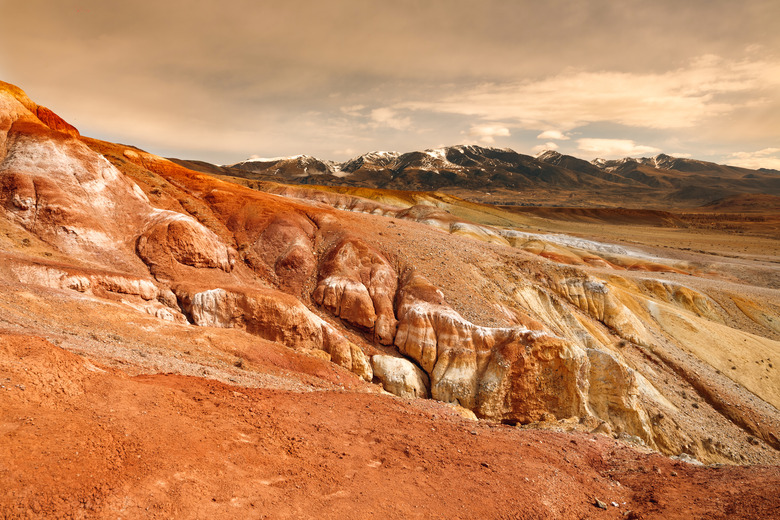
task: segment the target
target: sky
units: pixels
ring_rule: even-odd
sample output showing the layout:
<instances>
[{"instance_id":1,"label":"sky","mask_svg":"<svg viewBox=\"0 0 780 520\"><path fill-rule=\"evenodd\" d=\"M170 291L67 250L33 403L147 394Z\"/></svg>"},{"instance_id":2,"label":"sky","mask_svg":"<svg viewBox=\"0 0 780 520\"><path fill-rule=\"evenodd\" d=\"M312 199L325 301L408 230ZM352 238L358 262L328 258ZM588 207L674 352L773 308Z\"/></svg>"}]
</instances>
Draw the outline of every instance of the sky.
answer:
<instances>
[{"instance_id":1,"label":"sky","mask_svg":"<svg viewBox=\"0 0 780 520\"><path fill-rule=\"evenodd\" d=\"M780 168L780 0L616 0L538 1L516 0L151 0L125 1L103 0L0 0L0 79L20 86L35 102L49 107L88 136L137 146L158 155L229 164L249 158L306 154L338 161L374 150L405 152L461 143L513 149L533 156L547 148L586 159L667 154L741 166Z\"/></svg>"}]
</instances>

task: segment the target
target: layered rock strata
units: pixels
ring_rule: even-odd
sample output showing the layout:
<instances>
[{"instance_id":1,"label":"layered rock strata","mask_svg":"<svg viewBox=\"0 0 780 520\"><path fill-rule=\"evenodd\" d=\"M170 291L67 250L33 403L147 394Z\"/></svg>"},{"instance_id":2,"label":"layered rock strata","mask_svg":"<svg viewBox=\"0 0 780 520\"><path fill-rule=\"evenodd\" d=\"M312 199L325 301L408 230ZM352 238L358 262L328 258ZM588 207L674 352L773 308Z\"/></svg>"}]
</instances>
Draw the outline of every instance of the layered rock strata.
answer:
<instances>
[{"instance_id":1,"label":"layered rock strata","mask_svg":"<svg viewBox=\"0 0 780 520\"><path fill-rule=\"evenodd\" d=\"M605 280L547 261L515 261L532 257L506 245L511 244L558 262L661 271L657 265L621 263L628 251L605 249L596 243L546 236L519 236L459 220L433 206L412 202L408 209L368 203L358 197L337 198L345 208L374 215L339 212L325 205L260 193L206 176L137 150L83 138L56 115L0 84L0 222L4 239L18 232L49 248L36 254L2 252L1 281L49 288L75 298L105 298L163 318L204 327L235 328L332 361L368 381L375 377L388 391L407 397L430 397L473 411L482 418L518 424L562 420L630 437L669 453L718 454L718 443L697 430L694 418L719 414L747 432L777 447L777 413L767 407L780 401L771 374L777 343L733 328L722 299L670 282L608 276ZM769 403L758 413L761 404L711 385L714 376L726 380L726 375ZM430 270L430 257L463 246L469 255L454 251L434 263L465 277L452 287ZM763 323L773 324L767 305L735 299L733 304ZM467 263L494 258L499 265L479 279L469 276ZM507 314L502 326L479 326L496 322L464 319L478 310ZM464 306L459 290L478 291L491 286L503 295L488 295ZM710 369L689 369L689 358L677 356L674 344L711 364ZM691 390L679 391L687 383L705 399L685 404ZM429 268L414 271L414 259L429 259ZM448 290L448 299L428 278ZM470 251L466 237L479 245Z\"/></svg>"},{"instance_id":2,"label":"layered rock strata","mask_svg":"<svg viewBox=\"0 0 780 520\"><path fill-rule=\"evenodd\" d=\"M347 340L330 325L314 314L294 297L278 291L257 289L251 290L245 288L229 289L219 288L196 292L187 287L179 286L175 289L183 308L195 325L228 328L239 328L264 339L281 343L291 348L303 350L322 350L329 354L332 361L368 381L372 380L373 374L369 360L360 348Z\"/></svg>"}]
</instances>

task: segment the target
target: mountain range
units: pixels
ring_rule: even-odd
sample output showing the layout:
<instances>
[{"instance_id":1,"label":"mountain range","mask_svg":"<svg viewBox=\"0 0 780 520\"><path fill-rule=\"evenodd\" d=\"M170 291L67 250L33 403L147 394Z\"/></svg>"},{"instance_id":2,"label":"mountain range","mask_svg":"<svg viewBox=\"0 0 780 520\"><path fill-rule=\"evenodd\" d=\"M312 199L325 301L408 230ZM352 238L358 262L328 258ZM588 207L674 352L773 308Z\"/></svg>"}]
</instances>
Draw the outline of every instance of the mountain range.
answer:
<instances>
[{"instance_id":1,"label":"mountain range","mask_svg":"<svg viewBox=\"0 0 780 520\"><path fill-rule=\"evenodd\" d=\"M252 179L297 184L337 185L400 190L432 191L465 190L515 192L551 191L557 193L576 191L599 192L601 197L590 196L592 201L653 201L657 204L678 203L682 205L696 206L734 195L758 193L780 195L780 172L773 170L754 170L685 158L677 158L662 154L650 158L598 159L590 162L549 150L533 157L505 149L461 145L406 153L388 152L371 152L340 163L322 160L304 155L263 159L250 159L230 165L220 166L190 161L172 160L197 170Z\"/></svg>"}]
</instances>

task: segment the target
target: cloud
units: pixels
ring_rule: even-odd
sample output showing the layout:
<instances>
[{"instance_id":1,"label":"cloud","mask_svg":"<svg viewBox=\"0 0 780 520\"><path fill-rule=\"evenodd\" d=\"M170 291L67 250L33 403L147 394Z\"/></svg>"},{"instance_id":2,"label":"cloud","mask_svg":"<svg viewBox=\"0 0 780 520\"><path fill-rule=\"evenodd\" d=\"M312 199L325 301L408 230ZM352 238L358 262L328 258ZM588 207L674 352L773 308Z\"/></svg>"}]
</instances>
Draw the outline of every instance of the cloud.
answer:
<instances>
[{"instance_id":1,"label":"cloud","mask_svg":"<svg viewBox=\"0 0 780 520\"><path fill-rule=\"evenodd\" d=\"M495 137L507 137L511 136L509 129L503 126L495 124L488 124L484 125L476 125L471 127L469 131L469 136L478 138L481 143L492 144L495 142Z\"/></svg>"},{"instance_id":2,"label":"cloud","mask_svg":"<svg viewBox=\"0 0 780 520\"><path fill-rule=\"evenodd\" d=\"M567 140L570 138L558 130L546 130L538 135L536 139L548 139L563 140Z\"/></svg>"},{"instance_id":3,"label":"cloud","mask_svg":"<svg viewBox=\"0 0 780 520\"><path fill-rule=\"evenodd\" d=\"M556 143L552 142L547 142L542 145L539 145L532 148L532 152L537 155L545 151L551 150L554 151L560 147Z\"/></svg>"},{"instance_id":4,"label":"cloud","mask_svg":"<svg viewBox=\"0 0 780 520\"><path fill-rule=\"evenodd\" d=\"M729 155L726 159L727 164L752 169L767 168L780 170L780 148L766 148L761 150L752 152L736 152Z\"/></svg>"},{"instance_id":5,"label":"cloud","mask_svg":"<svg viewBox=\"0 0 780 520\"><path fill-rule=\"evenodd\" d=\"M376 109L373 109L370 116L372 121L374 122L376 126L384 126L398 130L403 130L407 128L411 125L411 119L408 117L398 117L397 112L390 108L380 108Z\"/></svg>"},{"instance_id":6,"label":"cloud","mask_svg":"<svg viewBox=\"0 0 780 520\"><path fill-rule=\"evenodd\" d=\"M358 152L355 149L351 148L346 148L348 149L335 150L334 149L332 153L336 156L341 157L351 157L349 158L356 156Z\"/></svg>"},{"instance_id":7,"label":"cloud","mask_svg":"<svg viewBox=\"0 0 780 520\"><path fill-rule=\"evenodd\" d=\"M612 158L620 158L632 156L637 156L653 154L657 154L662 151L657 148L649 146L637 145L633 140L621 139L602 139L585 138L577 140L578 148L582 151L594 156L607 159Z\"/></svg>"},{"instance_id":8,"label":"cloud","mask_svg":"<svg viewBox=\"0 0 780 520\"><path fill-rule=\"evenodd\" d=\"M534 81L495 83L488 83L443 96L439 100L410 102L400 105L410 109L457 114L493 120L509 120L523 128L537 130L553 127L566 130L592 123L607 122L633 127L670 130L692 128L709 119L731 113L740 108L774 103L774 91L780 88L780 61L760 60L729 61L712 55L706 55L693 60L684 67L664 72L633 73L614 71L593 72L571 69L557 75ZM538 138L552 139L562 132L545 130Z\"/></svg>"},{"instance_id":9,"label":"cloud","mask_svg":"<svg viewBox=\"0 0 780 520\"><path fill-rule=\"evenodd\" d=\"M13 52L0 53L0 76L24 88L33 99L47 105L88 135L138 145L160 154L229 163L261 150L263 155L328 154L349 148L412 150L469 137L469 127L499 122L511 131L514 144L528 149L545 141L565 142L543 132L552 129L570 137L621 137L642 142L650 132L637 133L630 127L660 129L666 141L676 137L696 157L706 150L757 150L780 141L780 33L776 27L776 0L744 0L740 3L662 0L650 2L542 2L494 0L455 0L372 2L353 0L273 2L236 1L229 3L145 0L129 2L29 0L3 3L0 38ZM25 25L18 20L35 20L35 32ZM572 133L591 123L590 133ZM603 128L621 124L620 134ZM521 56L523 66L507 66Z\"/></svg>"},{"instance_id":10,"label":"cloud","mask_svg":"<svg viewBox=\"0 0 780 520\"><path fill-rule=\"evenodd\" d=\"M365 105L361 105L357 105L345 106L340 107L340 111L346 115L356 117L364 115L362 112L366 107Z\"/></svg>"}]
</instances>

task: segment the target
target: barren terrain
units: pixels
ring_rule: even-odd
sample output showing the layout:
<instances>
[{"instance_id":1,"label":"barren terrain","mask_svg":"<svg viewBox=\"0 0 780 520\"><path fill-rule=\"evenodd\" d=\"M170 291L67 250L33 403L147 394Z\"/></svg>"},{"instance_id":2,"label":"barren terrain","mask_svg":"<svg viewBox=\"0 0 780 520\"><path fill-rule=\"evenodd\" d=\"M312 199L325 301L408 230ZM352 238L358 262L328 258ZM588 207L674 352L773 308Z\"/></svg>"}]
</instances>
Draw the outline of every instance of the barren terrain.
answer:
<instances>
[{"instance_id":1,"label":"barren terrain","mask_svg":"<svg viewBox=\"0 0 780 520\"><path fill-rule=\"evenodd\" d=\"M445 405L431 401L412 401L329 386L315 391L270 390L229 385L204 378L173 375L128 376L118 369L105 369L38 339L6 333L0 340L4 380L2 461L4 486L0 496L5 517L198 518L336 518L625 518L629 510L633 518L769 518L779 513L775 490L780 479L778 466L703 468L634 449L602 435L529 430L463 419ZM25 360L24 369L8 358Z\"/></svg>"},{"instance_id":2,"label":"barren terrain","mask_svg":"<svg viewBox=\"0 0 780 520\"><path fill-rule=\"evenodd\" d=\"M780 216L771 199L750 196L708 206L625 209L612 201L580 207L531 207L528 193L503 194L502 205L481 204L463 194L343 187L295 186L194 170L131 147L87 138L12 85L0 84L0 493L0 516L11 518L221 518L244 517L272 518L768 518L780 516L780 377Z\"/></svg>"}]
</instances>

